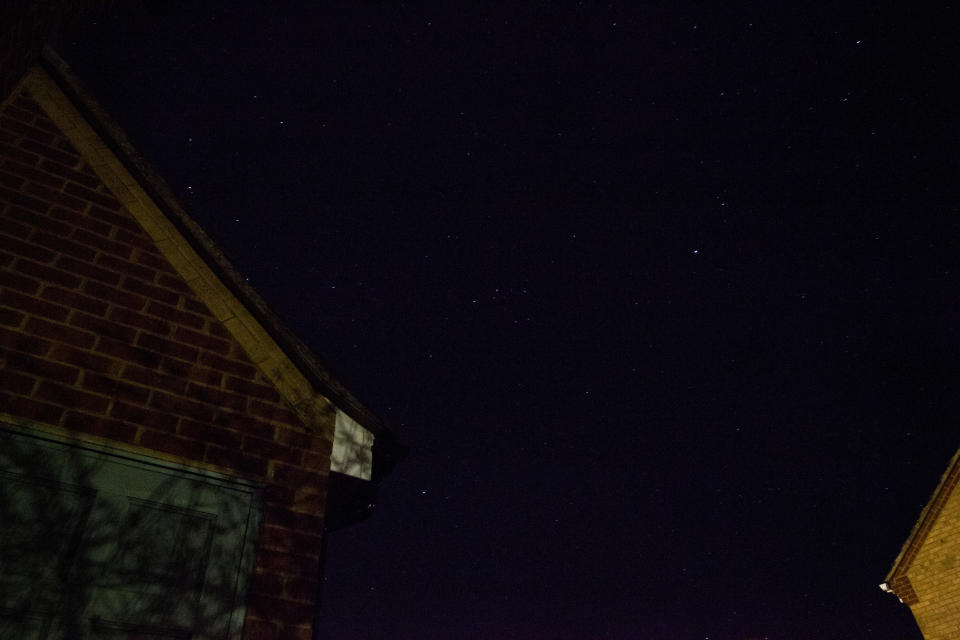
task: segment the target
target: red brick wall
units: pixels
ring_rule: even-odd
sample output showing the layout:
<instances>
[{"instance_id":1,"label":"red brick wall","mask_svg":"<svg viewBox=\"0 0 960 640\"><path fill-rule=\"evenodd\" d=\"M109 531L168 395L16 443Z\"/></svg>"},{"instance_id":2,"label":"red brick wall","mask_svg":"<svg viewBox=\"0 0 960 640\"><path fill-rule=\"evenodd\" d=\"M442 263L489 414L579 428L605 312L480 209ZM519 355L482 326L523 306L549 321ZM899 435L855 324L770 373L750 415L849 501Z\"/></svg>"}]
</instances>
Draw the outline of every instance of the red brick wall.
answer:
<instances>
[{"instance_id":1,"label":"red brick wall","mask_svg":"<svg viewBox=\"0 0 960 640\"><path fill-rule=\"evenodd\" d=\"M0 117L0 412L138 446L191 461L215 464L268 483L264 498L264 517L249 592L245 639L308 638L317 580L330 441L310 434L236 342L167 262L129 212L112 196L77 151L27 94L12 98Z\"/></svg>"}]
</instances>

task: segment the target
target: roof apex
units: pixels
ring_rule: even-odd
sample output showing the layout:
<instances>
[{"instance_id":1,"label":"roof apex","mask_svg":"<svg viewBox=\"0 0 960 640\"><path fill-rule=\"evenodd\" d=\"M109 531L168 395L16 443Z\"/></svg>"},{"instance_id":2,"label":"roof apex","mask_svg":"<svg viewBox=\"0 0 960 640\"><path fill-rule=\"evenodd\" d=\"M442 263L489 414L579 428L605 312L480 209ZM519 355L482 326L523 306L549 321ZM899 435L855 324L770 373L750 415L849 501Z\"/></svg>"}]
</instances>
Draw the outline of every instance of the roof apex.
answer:
<instances>
[{"instance_id":1,"label":"roof apex","mask_svg":"<svg viewBox=\"0 0 960 640\"><path fill-rule=\"evenodd\" d=\"M196 222L190 217L174 196L170 187L148 163L137 153L124 132L106 113L85 89L68 65L53 49L46 46L39 61L42 72L36 66L26 74L23 83L45 83L40 73L49 80L99 140L94 142L106 148L119 164L118 171L127 173L154 205L160 216L165 219L212 273L213 278L225 287L223 293L235 300L236 311L244 311L248 322L238 322L239 329L262 332L265 340L276 345L297 371L265 371L274 382L286 375L301 376L313 389L377 436L393 442L393 435L380 418L368 409L331 373L330 368L302 342L268 307L262 298L244 279L223 253ZM125 190L124 179L120 178L118 190Z\"/></svg>"}]
</instances>

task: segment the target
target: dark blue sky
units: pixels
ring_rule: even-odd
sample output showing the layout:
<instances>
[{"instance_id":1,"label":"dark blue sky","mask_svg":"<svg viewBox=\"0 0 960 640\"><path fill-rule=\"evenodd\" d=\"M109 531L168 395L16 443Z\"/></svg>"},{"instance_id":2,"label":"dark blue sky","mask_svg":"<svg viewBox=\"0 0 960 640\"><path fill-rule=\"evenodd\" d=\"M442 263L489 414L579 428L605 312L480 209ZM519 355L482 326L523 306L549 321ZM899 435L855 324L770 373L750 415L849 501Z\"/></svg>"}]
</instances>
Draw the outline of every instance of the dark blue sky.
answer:
<instances>
[{"instance_id":1,"label":"dark blue sky","mask_svg":"<svg viewBox=\"0 0 960 640\"><path fill-rule=\"evenodd\" d=\"M224 3L151 2L94 16L63 39L59 51L203 226L275 309L410 446L410 456L387 481L374 518L330 537L323 638L920 638L907 608L877 588L957 445L958 256L954 82L955 38L946 31L950 8L895 10L892 3L822 3L809 7L681 2L642 6L584 2L524 3L508 8L447 3Z\"/></svg>"}]
</instances>

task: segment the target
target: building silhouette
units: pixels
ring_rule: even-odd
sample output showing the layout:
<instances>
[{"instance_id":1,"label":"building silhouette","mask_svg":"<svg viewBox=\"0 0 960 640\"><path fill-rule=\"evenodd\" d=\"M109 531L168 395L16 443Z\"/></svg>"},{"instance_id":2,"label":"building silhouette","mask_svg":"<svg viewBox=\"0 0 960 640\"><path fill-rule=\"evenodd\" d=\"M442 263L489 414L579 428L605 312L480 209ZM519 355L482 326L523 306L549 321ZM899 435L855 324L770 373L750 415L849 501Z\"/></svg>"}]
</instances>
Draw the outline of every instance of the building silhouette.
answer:
<instances>
[{"instance_id":1,"label":"building silhouette","mask_svg":"<svg viewBox=\"0 0 960 640\"><path fill-rule=\"evenodd\" d=\"M936 489L923 511L880 587L898 597L900 601L909 606L924 637L928 640L947 640L960 636L960 495L956 490L960 474L960 450L951 460Z\"/></svg>"},{"instance_id":2,"label":"building silhouette","mask_svg":"<svg viewBox=\"0 0 960 640\"><path fill-rule=\"evenodd\" d=\"M238 638L262 640L311 638L317 619L326 535L370 515L381 480L404 454L391 433L263 303L187 213L51 49L35 54L48 28L27 15L3 45L6 58L17 63L4 69L0 112L0 638Z\"/></svg>"}]
</instances>

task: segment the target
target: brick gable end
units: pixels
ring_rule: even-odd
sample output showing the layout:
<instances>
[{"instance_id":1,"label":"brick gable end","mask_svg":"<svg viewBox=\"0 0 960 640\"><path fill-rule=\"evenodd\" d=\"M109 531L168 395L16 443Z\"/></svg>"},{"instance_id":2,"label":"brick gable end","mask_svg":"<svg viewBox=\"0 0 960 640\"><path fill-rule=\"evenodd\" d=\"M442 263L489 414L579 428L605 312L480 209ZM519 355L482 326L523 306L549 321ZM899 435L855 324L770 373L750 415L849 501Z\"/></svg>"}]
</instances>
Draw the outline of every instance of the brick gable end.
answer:
<instances>
[{"instance_id":1,"label":"brick gable end","mask_svg":"<svg viewBox=\"0 0 960 640\"><path fill-rule=\"evenodd\" d=\"M0 387L0 413L155 451L181 460L220 467L266 483L264 523L248 600L247 638L302 631L310 624L317 576L330 442L308 430L228 331L174 269L129 211L114 197L79 152L25 90L9 99L0 113ZM294 513L318 518L310 532L295 531L283 523Z\"/></svg>"}]
</instances>

